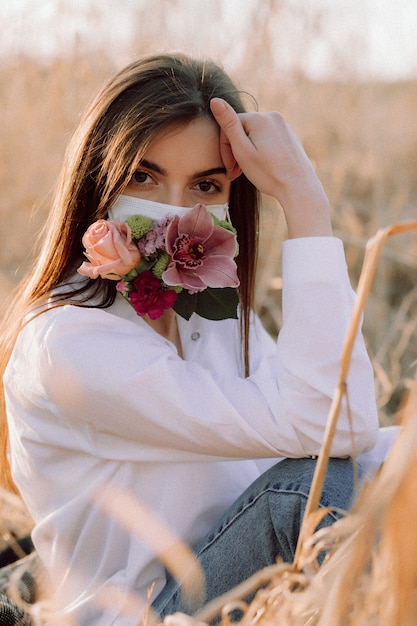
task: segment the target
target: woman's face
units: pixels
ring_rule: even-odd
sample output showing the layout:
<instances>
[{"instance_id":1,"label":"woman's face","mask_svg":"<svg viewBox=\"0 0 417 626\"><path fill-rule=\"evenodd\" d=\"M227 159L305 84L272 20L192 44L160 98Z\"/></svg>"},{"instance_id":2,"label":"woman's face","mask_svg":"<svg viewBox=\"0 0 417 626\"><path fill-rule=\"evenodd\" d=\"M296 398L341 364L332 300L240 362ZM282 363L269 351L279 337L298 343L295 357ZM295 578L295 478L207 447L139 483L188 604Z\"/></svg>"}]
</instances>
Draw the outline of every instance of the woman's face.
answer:
<instances>
[{"instance_id":1,"label":"woman's face","mask_svg":"<svg viewBox=\"0 0 417 626\"><path fill-rule=\"evenodd\" d=\"M123 192L124 194L175 206L192 207L199 203L207 205L222 204L229 200L231 182L226 178L226 170L221 158L219 144L219 128L210 118L198 118L185 125L161 132L152 143L143 158L138 169Z\"/></svg>"}]
</instances>

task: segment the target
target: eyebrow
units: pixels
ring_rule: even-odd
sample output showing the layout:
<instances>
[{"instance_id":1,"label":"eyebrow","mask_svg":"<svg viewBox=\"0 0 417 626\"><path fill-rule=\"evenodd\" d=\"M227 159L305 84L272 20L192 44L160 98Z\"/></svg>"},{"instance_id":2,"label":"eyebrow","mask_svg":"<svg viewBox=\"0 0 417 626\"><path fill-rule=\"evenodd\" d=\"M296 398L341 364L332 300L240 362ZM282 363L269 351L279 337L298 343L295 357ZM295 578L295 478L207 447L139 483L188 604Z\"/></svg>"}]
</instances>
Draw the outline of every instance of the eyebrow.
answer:
<instances>
[{"instance_id":1,"label":"eyebrow","mask_svg":"<svg viewBox=\"0 0 417 626\"><path fill-rule=\"evenodd\" d=\"M194 173L189 179L200 178L217 174L226 174L226 168L223 166L219 167L211 168L210 169ZM166 170L155 163L154 162L143 159L140 163L141 166L156 172L162 175L166 175Z\"/></svg>"}]
</instances>

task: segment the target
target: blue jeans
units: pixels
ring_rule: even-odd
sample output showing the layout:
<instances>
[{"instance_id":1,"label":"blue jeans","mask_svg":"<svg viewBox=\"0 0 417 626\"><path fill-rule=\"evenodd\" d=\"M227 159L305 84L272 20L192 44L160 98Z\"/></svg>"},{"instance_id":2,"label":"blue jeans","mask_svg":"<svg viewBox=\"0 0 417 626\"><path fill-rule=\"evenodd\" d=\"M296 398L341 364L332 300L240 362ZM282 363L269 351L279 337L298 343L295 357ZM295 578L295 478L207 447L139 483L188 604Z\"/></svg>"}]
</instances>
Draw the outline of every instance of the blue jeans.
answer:
<instances>
[{"instance_id":1,"label":"blue jeans","mask_svg":"<svg viewBox=\"0 0 417 626\"><path fill-rule=\"evenodd\" d=\"M218 525L203 541L195 552L206 578L206 602L218 597L264 567L275 563L278 556L286 562L293 562L294 555L302 519L316 463L312 458L286 459L278 463L262 475L242 494L221 519ZM322 507L331 506L347 510L352 502L354 486L354 467L352 459L330 459L320 503ZM168 575L168 582L153 604L153 608L161 617L179 611L190 614L201 606L183 606L180 584ZM320 522L320 527L331 525L338 517L337 513L331 512Z\"/></svg>"}]
</instances>

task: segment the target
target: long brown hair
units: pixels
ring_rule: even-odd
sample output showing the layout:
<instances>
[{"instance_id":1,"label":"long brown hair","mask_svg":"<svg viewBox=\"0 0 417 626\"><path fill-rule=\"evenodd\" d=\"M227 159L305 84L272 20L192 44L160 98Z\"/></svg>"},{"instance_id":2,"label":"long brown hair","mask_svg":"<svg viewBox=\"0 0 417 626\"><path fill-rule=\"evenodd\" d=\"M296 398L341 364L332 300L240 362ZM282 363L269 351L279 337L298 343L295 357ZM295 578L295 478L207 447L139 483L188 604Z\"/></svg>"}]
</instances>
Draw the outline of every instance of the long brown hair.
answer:
<instances>
[{"instance_id":1,"label":"long brown hair","mask_svg":"<svg viewBox=\"0 0 417 626\"><path fill-rule=\"evenodd\" d=\"M82 236L89 225L98 219L107 217L108 210L131 178L151 141L165 128L183 124L202 116L211 117L210 100L214 97L224 98L238 113L245 110L239 91L224 71L213 62L196 60L182 55L158 55L141 59L126 67L107 82L89 108L69 144L49 218L42 235L43 245L33 269L18 289L11 312L6 315L2 337L0 373L1 380L26 312L36 303L43 303L50 295L51 290L59 284L65 286L80 264L83 256ZM248 349L249 319L253 303L258 240L258 191L243 174L232 183L229 203L231 219L237 231L240 252L237 261L240 283L240 296L242 343L246 374L248 374ZM114 280L87 280L76 293L78 302L90 300L93 294L97 306L106 307L111 305L116 295ZM12 486L7 463L7 423L3 396L0 419L0 434L4 459L3 482ZM74 297L74 291L69 289L67 297L60 288L60 299Z\"/></svg>"}]
</instances>

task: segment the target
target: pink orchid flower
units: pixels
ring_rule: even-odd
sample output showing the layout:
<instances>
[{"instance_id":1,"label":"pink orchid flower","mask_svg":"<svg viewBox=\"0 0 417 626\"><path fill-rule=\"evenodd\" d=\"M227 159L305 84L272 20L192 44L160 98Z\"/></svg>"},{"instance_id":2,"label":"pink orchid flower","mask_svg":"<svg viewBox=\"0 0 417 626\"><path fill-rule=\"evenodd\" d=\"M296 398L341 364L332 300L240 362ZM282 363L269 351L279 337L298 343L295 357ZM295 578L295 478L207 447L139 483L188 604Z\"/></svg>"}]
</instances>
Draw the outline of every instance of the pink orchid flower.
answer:
<instances>
[{"instance_id":1,"label":"pink orchid flower","mask_svg":"<svg viewBox=\"0 0 417 626\"><path fill-rule=\"evenodd\" d=\"M215 224L213 218L204 205L199 204L181 217L175 216L172 222L168 226L166 238L166 249L171 257L171 261L162 275L163 280L167 285L180 286L192 293L196 293L207 288L239 287L236 264L234 260L237 248L237 243L235 234Z\"/></svg>"}]
</instances>

